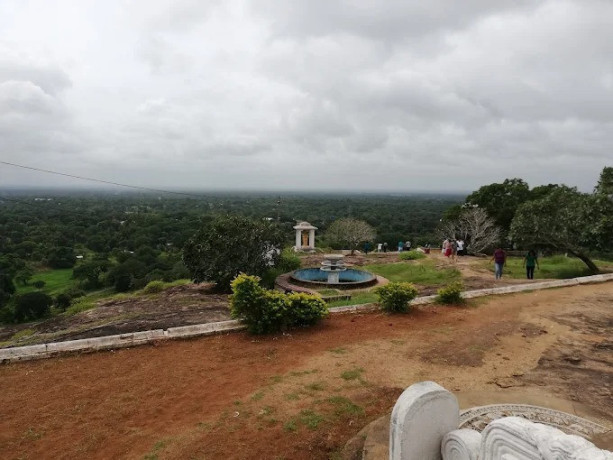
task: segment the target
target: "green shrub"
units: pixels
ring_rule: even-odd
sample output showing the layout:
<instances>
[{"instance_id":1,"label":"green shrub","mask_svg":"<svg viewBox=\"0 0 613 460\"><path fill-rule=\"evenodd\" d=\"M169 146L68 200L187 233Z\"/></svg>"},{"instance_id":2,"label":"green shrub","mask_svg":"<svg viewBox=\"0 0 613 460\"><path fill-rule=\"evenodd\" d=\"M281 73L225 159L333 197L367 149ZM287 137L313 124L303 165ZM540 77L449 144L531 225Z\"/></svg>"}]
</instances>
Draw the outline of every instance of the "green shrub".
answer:
<instances>
[{"instance_id":1,"label":"green shrub","mask_svg":"<svg viewBox=\"0 0 613 460\"><path fill-rule=\"evenodd\" d=\"M325 301L321 297L303 293L295 293L287 295L290 305L291 324L294 326L308 326L316 324L320 319L328 314L328 308Z\"/></svg>"},{"instance_id":2,"label":"green shrub","mask_svg":"<svg viewBox=\"0 0 613 460\"><path fill-rule=\"evenodd\" d=\"M164 290L166 286L164 282L162 281L154 280L156 281L151 281L144 287L143 291L147 294L151 294L158 293Z\"/></svg>"},{"instance_id":3,"label":"green shrub","mask_svg":"<svg viewBox=\"0 0 613 460\"><path fill-rule=\"evenodd\" d=\"M29 321L41 318L49 314L53 299L48 295L39 291L31 292L18 296L15 305L15 318L18 322L25 321Z\"/></svg>"},{"instance_id":4,"label":"green shrub","mask_svg":"<svg viewBox=\"0 0 613 460\"><path fill-rule=\"evenodd\" d=\"M300 268L301 264L300 259L292 249L288 248L283 250L277 263L274 267L268 269L266 272L262 274L261 281L261 285L269 289L273 289L276 278L280 275Z\"/></svg>"},{"instance_id":5,"label":"green shrub","mask_svg":"<svg viewBox=\"0 0 613 460\"><path fill-rule=\"evenodd\" d=\"M69 294L65 293L59 293L55 298L54 303L56 307L62 311L64 311L69 307L70 307L72 301L72 297Z\"/></svg>"},{"instance_id":6,"label":"green shrub","mask_svg":"<svg viewBox=\"0 0 613 460\"><path fill-rule=\"evenodd\" d=\"M231 314L233 318L240 318L247 326L248 331L255 334L271 333L281 331L290 327L310 325L314 324L327 313L327 307L324 301L318 296L305 294L293 294L287 295L280 292L264 289L259 283L259 277L240 274L231 283L233 293L230 299Z\"/></svg>"},{"instance_id":7,"label":"green shrub","mask_svg":"<svg viewBox=\"0 0 613 460\"><path fill-rule=\"evenodd\" d=\"M418 291L413 284L404 282L392 282L379 287L374 290L378 297L382 308L388 312L407 312L409 308L409 302L417 296Z\"/></svg>"},{"instance_id":8,"label":"green shrub","mask_svg":"<svg viewBox=\"0 0 613 460\"><path fill-rule=\"evenodd\" d=\"M40 289L42 289L45 285L46 284L45 281L41 280L37 280L32 283L32 284L35 288Z\"/></svg>"},{"instance_id":9,"label":"green shrub","mask_svg":"<svg viewBox=\"0 0 613 460\"><path fill-rule=\"evenodd\" d=\"M443 304L460 304L464 303L464 299L462 298L461 294L464 289L463 283L459 282L454 282L445 287L438 290L437 293L436 302Z\"/></svg>"},{"instance_id":10,"label":"green shrub","mask_svg":"<svg viewBox=\"0 0 613 460\"><path fill-rule=\"evenodd\" d=\"M411 251L402 252L400 253L399 258L402 260L416 260L425 258L426 256L425 254L419 251L415 250L409 250Z\"/></svg>"}]
</instances>

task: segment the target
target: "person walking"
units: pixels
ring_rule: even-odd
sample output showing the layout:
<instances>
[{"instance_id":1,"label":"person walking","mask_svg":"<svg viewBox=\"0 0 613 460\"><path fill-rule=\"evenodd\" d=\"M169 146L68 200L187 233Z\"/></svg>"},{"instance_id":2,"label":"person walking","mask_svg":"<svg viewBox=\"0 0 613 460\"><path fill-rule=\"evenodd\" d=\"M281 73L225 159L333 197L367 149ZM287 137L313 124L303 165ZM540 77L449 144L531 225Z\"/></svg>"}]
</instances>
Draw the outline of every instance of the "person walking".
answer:
<instances>
[{"instance_id":1,"label":"person walking","mask_svg":"<svg viewBox=\"0 0 613 460\"><path fill-rule=\"evenodd\" d=\"M491 260L495 262L495 279L497 280L502 278L503 268L506 262L506 252L502 248L498 247L494 252L493 256Z\"/></svg>"},{"instance_id":2,"label":"person walking","mask_svg":"<svg viewBox=\"0 0 613 460\"><path fill-rule=\"evenodd\" d=\"M461 239L460 238L457 242L457 253L459 256L463 256L464 254L464 241Z\"/></svg>"},{"instance_id":3,"label":"person walking","mask_svg":"<svg viewBox=\"0 0 613 460\"><path fill-rule=\"evenodd\" d=\"M538 258L536 252L530 249L524 258L523 262L523 266L525 266L526 270L527 279L534 279L534 273L535 267L540 268L538 262Z\"/></svg>"},{"instance_id":4,"label":"person walking","mask_svg":"<svg viewBox=\"0 0 613 460\"><path fill-rule=\"evenodd\" d=\"M451 248L451 258L453 262L455 262L457 257L458 252L458 248L457 241L454 239L455 240L451 240L450 244Z\"/></svg>"}]
</instances>

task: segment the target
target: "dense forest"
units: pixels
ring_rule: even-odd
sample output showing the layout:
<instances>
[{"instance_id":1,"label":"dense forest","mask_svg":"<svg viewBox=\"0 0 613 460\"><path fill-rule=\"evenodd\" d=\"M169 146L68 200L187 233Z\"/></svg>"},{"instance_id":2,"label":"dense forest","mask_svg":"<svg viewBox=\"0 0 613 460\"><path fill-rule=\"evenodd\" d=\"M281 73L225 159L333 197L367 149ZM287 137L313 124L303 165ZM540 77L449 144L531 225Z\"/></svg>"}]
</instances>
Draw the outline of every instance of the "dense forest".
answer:
<instances>
[{"instance_id":1,"label":"dense forest","mask_svg":"<svg viewBox=\"0 0 613 460\"><path fill-rule=\"evenodd\" d=\"M82 287L87 290L113 284L118 288L138 288L153 280L169 281L189 276L181 260L181 252L185 243L198 229L218 215L233 214L278 222L287 238L288 247L294 243L293 227L297 220L306 220L318 227L317 242L318 247L330 246L324 239L325 229L338 218L355 217L366 221L377 230L376 242L386 241L392 246L399 241L410 240L417 244L435 241L434 231L445 210L462 202L463 196L441 195L392 195L210 194L198 196L180 196L148 193L30 192L2 191L0 195L0 270L18 283L26 283L35 271L46 268L74 268L74 278L82 280Z\"/></svg>"}]
</instances>

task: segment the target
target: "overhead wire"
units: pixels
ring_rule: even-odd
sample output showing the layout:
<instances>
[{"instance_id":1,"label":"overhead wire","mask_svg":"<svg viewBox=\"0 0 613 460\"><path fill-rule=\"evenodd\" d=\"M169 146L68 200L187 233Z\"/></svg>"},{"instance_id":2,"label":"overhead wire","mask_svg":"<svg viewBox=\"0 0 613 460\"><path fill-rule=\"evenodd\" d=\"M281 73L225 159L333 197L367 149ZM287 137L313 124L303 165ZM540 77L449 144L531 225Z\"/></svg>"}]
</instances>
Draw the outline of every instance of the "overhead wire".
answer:
<instances>
[{"instance_id":1,"label":"overhead wire","mask_svg":"<svg viewBox=\"0 0 613 460\"><path fill-rule=\"evenodd\" d=\"M165 193L191 197L201 198L204 196L190 193L175 191L154 188L142 186L126 184L117 182L83 176L55 171L29 166L14 163L0 160L0 164L16 167L29 170L62 176L100 183L117 186L159 193Z\"/></svg>"}]
</instances>

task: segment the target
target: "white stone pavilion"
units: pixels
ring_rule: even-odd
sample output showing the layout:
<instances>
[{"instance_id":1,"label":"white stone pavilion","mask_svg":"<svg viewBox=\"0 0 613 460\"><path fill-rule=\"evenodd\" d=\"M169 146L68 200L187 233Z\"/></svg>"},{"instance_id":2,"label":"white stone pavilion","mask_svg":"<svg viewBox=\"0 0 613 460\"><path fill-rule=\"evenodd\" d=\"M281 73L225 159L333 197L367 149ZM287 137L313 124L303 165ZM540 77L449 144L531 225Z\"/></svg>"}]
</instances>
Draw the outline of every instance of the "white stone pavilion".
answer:
<instances>
[{"instance_id":1,"label":"white stone pavilion","mask_svg":"<svg viewBox=\"0 0 613 460\"><path fill-rule=\"evenodd\" d=\"M315 231L318 228L305 221L297 222L297 225L293 227L296 231L295 248L297 250L315 250Z\"/></svg>"}]
</instances>

